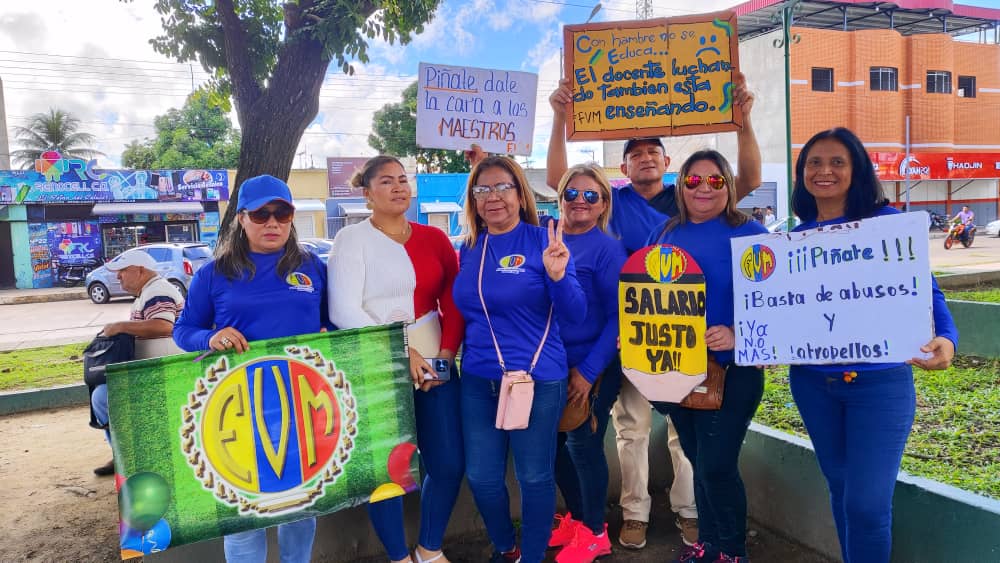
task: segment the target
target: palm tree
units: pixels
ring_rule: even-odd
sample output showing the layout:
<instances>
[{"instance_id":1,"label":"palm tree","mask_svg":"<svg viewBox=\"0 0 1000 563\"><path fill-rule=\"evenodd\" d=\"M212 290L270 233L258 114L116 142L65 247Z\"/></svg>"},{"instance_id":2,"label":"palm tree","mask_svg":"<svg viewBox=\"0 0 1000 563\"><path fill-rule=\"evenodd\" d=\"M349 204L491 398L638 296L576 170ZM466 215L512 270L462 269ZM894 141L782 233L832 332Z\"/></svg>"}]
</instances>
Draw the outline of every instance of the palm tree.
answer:
<instances>
[{"instance_id":1,"label":"palm tree","mask_svg":"<svg viewBox=\"0 0 1000 563\"><path fill-rule=\"evenodd\" d=\"M51 108L48 113L37 113L31 116L26 127L14 126L12 130L17 143L25 148L11 152L15 165L26 169L34 166L35 161L46 151L57 151L65 158L75 158L87 160L104 154L90 147L96 140L96 136L80 131L80 120L62 110Z\"/></svg>"}]
</instances>

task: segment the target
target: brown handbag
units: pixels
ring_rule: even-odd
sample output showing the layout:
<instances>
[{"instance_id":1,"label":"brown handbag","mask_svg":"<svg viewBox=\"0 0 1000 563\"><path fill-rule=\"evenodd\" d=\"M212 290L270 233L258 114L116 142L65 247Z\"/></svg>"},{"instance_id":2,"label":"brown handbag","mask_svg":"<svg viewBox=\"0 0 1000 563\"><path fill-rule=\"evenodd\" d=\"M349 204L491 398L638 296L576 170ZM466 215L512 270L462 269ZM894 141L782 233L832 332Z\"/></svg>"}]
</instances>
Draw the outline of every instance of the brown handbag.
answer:
<instances>
[{"instance_id":1,"label":"brown handbag","mask_svg":"<svg viewBox=\"0 0 1000 563\"><path fill-rule=\"evenodd\" d=\"M601 382L602 375L599 375L592 387L586 401L581 404L566 402L562 415L559 422L558 432L568 432L577 429L589 418L592 432L596 432L597 426L597 420L592 411L592 403L598 394Z\"/></svg>"},{"instance_id":2,"label":"brown handbag","mask_svg":"<svg viewBox=\"0 0 1000 563\"><path fill-rule=\"evenodd\" d=\"M679 404L684 407L699 410L720 410L723 402L726 368L709 356L707 368L707 378L698 386L693 389Z\"/></svg>"}]
</instances>

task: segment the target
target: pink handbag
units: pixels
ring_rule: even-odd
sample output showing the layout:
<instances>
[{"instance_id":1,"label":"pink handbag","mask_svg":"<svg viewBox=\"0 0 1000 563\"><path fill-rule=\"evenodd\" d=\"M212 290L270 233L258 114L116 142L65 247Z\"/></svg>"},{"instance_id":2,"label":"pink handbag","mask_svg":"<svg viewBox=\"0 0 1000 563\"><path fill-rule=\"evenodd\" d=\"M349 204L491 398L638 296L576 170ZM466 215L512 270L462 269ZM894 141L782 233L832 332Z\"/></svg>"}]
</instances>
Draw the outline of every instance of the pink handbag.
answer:
<instances>
[{"instance_id":1,"label":"pink handbag","mask_svg":"<svg viewBox=\"0 0 1000 563\"><path fill-rule=\"evenodd\" d=\"M482 291L482 277L489 236L487 232L484 241L478 279L478 292L486 319L489 326L500 366L503 373L499 396L495 427L502 430L518 430L527 428L529 424L534 392L534 381L531 374L539 358L547 337L551 324L553 310L551 306L546 327L540 343L535 353L528 371L521 370L507 371L488 313Z\"/></svg>"}]
</instances>

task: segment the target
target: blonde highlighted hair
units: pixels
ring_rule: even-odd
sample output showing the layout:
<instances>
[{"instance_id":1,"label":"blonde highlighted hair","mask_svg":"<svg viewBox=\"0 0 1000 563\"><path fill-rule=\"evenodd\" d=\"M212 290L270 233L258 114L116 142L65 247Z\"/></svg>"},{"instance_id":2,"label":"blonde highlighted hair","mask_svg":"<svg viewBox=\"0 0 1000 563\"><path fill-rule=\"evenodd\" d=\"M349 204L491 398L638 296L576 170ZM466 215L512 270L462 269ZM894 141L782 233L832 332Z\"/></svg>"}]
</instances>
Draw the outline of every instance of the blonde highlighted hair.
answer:
<instances>
[{"instance_id":1,"label":"blonde highlighted hair","mask_svg":"<svg viewBox=\"0 0 1000 563\"><path fill-rule=\"evenodd\" d=\"M569 184L572 179L578 176L586 176L591 178L599 185L602 199L606 204L606 208L600 215L597 220L597 224L603 233L607 231L607 227L612 210L611 193L611 189L610 184L602 168L595 163L573 165L569 168L561 178L557 189L560 209L562 211L564 203L563 195Z\"/></svg>"},{"instance_id":2,"label":"blonde highlighted hair","mask_svg":"<svg viewBox=\"0 0 1000 563\"><path fill-rule=\"evenodd\" d=\"M539 223L534 197L522 168L511 158L504 156L489 156L478 163L469 174L466 190L464 212L466 224L465 243L470 248L474 247L480 233L484 232L487 227L485 221L478 214L476 208L476 202L471 189L478 184L479 178L484 171L493 168L499 168L510 174L516 187L520 203L519 220L538 227Z\"/></svg>"},{"instance_id":3,"label":"blonde highlighted hair","mask_svg":"<svg viewBox=\"0 0 1000 563\"><path fill-rule=\"evenodd\" d=\"M727 159L716 150L706 149L694 153L681 165L678 175L676 188L677 192L676 197L679 214L668 221L661 236L675 227L688 221L688 216L682 190L689 189L683 184L693 165L698 162L706 161L716 165L726 182L727 201L725 209L720 214L730 226L736 227L745 223L750 219L747 215L737 209L738 198L736 193L734 173Z\"/></svg>"}]
</instances>

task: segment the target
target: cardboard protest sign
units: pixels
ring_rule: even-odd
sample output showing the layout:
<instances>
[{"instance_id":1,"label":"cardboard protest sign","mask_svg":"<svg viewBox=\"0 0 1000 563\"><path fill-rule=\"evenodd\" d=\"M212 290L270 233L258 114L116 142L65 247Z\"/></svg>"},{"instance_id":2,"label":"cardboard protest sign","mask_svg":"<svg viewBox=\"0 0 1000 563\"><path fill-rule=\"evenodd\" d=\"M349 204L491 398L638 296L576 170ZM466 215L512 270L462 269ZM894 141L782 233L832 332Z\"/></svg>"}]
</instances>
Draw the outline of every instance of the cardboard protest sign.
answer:
<instances>
[{"instance_id":1,"label":"cardboard protest sign","mask_svg":"<svg viewBox=\"0 0 1000 563\"><path fill-rule=\"evenodd\" d=\"M920 212L879 217L795 233L732 238L736 347L736 360L739 365L867 363L900 362L925 355L918 349L932 339L932 292L928 248L928 216Z\"/></svg>"},{"instance_id":2,"label":"cardboard protest sign","mask_svg":"<svg viewBox=\"0 0 1000 563\"><path fill-rule=\"evenodd\" d=\"M574 97L567 124L567 139L574 140L619 139L647 136L674 136L737 130L743 124L739 112L733 112L733 74L738 67L738 41L735 13L728 11L696 15L635 21L591 23L564 26L565 75L570 79Z\"/></svg>"},{"instance_id":3,"label":"cardboard protest sign","mask_svg":"<svg viewBox=\"0 0 1000 563\"><path fill-rule=\"evenodd\" d=\"M484 151L505 154L531 155L538 75L532 73L419 63L416 140L419 147L462 150L468 150L473 143L480 145Z\"/></svg>"},{"instance_id":4,"label":"cardboard protest sign","mask_svg":"<svg viewBox=\"0 0 1000 563\"><path fill-rule=\"evenodd\" d=\"M704 339L706 328L706 294L704 274L691 255L679 247L663 244L650 246L636 251L626 262L619 276L619 320L622 369L624 373L646 399L652 401L679 402L707 377L707 351Z\"/></svg>"},{"instance_id":5,"label":"cardboard protest sign","mask_svg":"<svg viewBox=\"0 0 1000 563\"><path fill-rule=\"evenodd\" d=\"M253 342L247 353L214 353L198 362L192 353L112 365L107 370L112 441L118 482L122 558L130 558L180 545L337 511L354 505L400 495L417 488L412 393L402 327L394 325Z\"/></svg>"}]
</instances>

